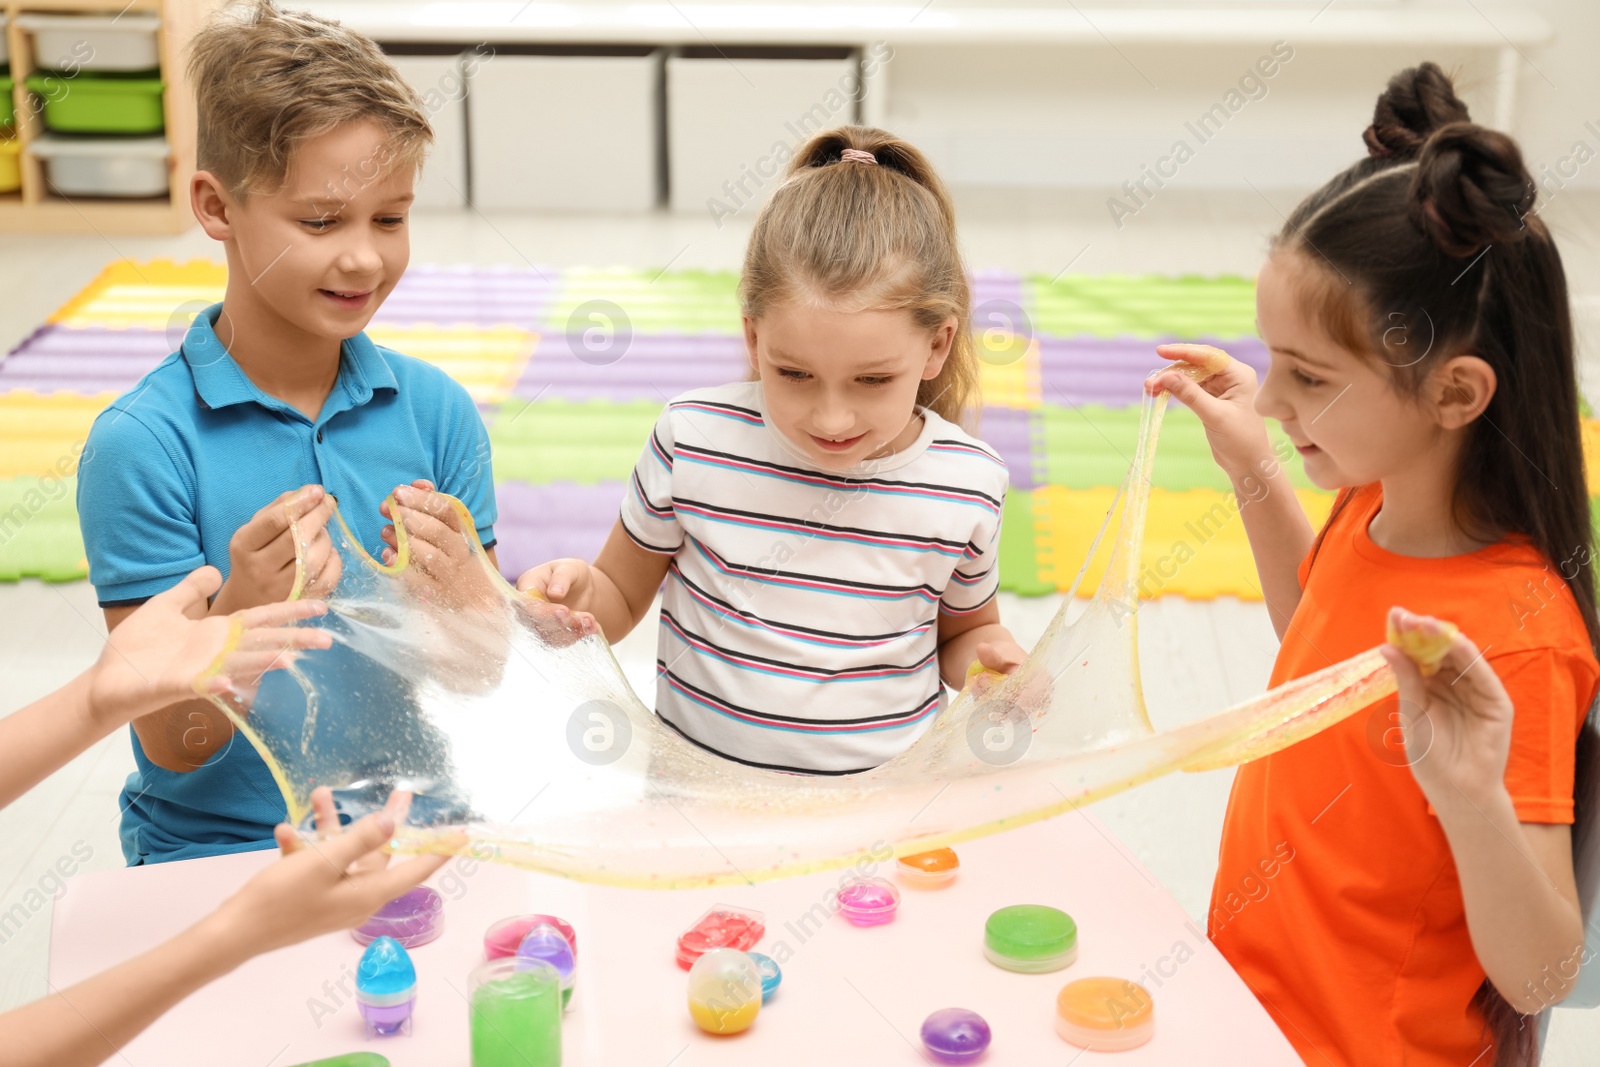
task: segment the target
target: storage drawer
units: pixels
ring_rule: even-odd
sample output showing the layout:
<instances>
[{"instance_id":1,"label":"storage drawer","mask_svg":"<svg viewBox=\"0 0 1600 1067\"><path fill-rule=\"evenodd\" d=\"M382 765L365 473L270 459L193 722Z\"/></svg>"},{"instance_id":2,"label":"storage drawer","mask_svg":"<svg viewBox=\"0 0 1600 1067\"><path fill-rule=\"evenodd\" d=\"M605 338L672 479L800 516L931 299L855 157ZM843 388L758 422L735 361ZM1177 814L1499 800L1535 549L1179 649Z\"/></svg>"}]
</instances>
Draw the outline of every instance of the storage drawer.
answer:
<instances>
[{"instance_id":1,"label":"storage drawer","mask_svg":"<svg viewBox=\"0 0 1600 1067\"><path fill-rule=\"evenodd\" d=\"M83 73L70 78L58 73L36 72L26 79L27 88L40 99L45 126L50 130L78 133L139 134L161 133L165 127L162 102L163 82L157 77Z\"/></svg>"},{"instance_id":2,"label":"storage drawer","mask_svg":"<svg viewBox=\"0 0 1600 1067\"><path fill-rule=\"evenodd\" d=\"M65 71L96 70L128 71L157 69L160 64L158 37L160 17L149 13L129 13L116 16L61 14L19 14L17 24L33 35L34 58L40 67Z\"/></svg>"},{"instance_id":3,"label":"storage drawer","mask_svg":"<svg viewBox=\"0 0 1600 1067\"><path fill-rule=\"evenodd\" d=\"M168 192L170 147L162 137L120 139L92 138L82 139L46 134L31 143L28 150L42 161L50 192L68 196L148 198Z\"/></svg>"}]
</instances>

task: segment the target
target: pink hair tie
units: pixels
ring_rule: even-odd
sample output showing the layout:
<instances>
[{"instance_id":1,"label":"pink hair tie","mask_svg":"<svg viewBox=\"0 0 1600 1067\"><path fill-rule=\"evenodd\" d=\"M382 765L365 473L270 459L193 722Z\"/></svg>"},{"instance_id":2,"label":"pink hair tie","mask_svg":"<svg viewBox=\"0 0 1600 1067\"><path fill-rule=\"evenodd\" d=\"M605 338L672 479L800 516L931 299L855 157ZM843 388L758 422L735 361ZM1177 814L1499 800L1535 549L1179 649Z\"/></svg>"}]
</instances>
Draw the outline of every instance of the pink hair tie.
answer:
<instances>
[{"instance_id":1,"label":"pink hair tie","mask_svg":"<svg viewBox=\"0 0 1600 1067\"><path fill-rule=\"evenodd\" d=\"M874 155L869 152L852 148L846 148L841 151L840 161L852 161L872 165L877 165L877 161Z\"/></svg>"}]
</instances>

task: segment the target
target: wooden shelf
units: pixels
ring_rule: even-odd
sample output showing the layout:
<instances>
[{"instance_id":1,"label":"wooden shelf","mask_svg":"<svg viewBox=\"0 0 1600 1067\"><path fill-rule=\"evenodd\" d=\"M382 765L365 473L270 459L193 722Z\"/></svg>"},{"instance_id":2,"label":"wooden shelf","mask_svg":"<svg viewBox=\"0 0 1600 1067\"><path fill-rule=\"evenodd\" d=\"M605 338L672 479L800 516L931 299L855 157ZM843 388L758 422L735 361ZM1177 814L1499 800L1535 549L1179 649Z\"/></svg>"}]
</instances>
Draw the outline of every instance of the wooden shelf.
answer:
<instances>
[{"instance_id":1,"label":"wooden shelf","mask_svg":"<svg viewBox=\"0 0 1600 1067\"><path fill-rule=\"evenodd\" d=\"M17 122L15 131L21 143L22 192L0 198L0 233L97 233L105 235L178 234L193 225L188 188L194 172L196 125L194 103L184 63L184 49L201 22L220 6L222 0L14 0L4 5ZM28 148L45 129L24 80L37 69L30 33L17 23L19 14L65 12L90 14L155 13L161 18L159 46L163 97L165 137L170 147L168 196L158 199L68 198L54 194L46 180L42 163Z\"/></svg>"}]
</instances>

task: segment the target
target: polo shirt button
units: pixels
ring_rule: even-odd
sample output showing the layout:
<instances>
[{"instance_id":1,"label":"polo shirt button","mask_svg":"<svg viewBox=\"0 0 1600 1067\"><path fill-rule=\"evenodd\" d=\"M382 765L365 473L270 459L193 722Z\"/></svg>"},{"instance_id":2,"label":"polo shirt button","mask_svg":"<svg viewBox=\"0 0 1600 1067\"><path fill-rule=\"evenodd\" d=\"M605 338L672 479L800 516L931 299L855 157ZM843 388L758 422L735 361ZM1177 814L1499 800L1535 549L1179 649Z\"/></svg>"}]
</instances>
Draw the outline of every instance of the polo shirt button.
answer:
<instances>
[{"instance_id":1,"label":"polo shirt button","mask_svg":"<svg viewBox=\"0 0 1600 1067\"><path fill-rule=\"evenodd\" d=\"M318 428L316 435L316 440L319 444L323 441L323 430Z\"/></svg>"}]
</instances>

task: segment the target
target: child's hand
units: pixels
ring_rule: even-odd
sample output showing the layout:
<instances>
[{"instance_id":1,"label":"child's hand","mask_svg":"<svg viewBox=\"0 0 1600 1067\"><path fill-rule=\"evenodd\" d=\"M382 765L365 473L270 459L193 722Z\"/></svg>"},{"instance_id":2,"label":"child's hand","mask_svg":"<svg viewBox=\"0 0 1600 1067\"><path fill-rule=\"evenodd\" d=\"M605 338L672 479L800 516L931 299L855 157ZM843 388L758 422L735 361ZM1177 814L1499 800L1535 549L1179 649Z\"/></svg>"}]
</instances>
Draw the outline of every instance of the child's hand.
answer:
<instances>
[{"instance_id":1,"label":"child's hand","mask_svg":"<svg viewBox=\"0 0 1600 1067\"><path fill-rule=\"evenodd\" d=\"M526 620L548 640L560 647L582 637L600 633L600 626L588 609L594 588L591 565L582 559L568 558L544 563L522 574L517 581L517 591L526 594L521 608Z\"/></svg>"},{"instance_id":2,"label":"child's hand","mask_svg":"<svg viewBox=\"0 0 1600 1067\"><path fill-rule=\"evenodd\" d=\"M1027 659L1027 652L1010 637L997 640L981 642L975 648L976 658L967 671L974 698L983 698L997 685L1016 670ZM1031 693L1022 695L1030 699L1039 694Z\"/></svg>"},{"instance_id":3,"label":"child's hand","mask_svg":"<svg viewBox=\"0 0 1600 1067\"><path fill-rule=\"evenodd\" d=\"M394 489L393 504L386 500L380 506L380 512L392 522L381 531L383 541L382 562L392 566L397 558L398 542L393 520L402 522L408 535L410 560L406 573L408 579L426 586L431 594L462 606L476 599L484 603L495 595L495 583L482 565L469 544L461 515L448 497L435 491L433 484L425 479Z\"/></svg>"},{"instance_id":4,"label":"child's hand","mask_svg":"<svg viewBox=\"0 0 1600 1067\"><path fill-rule=\"evenodd\" d=\"M265 671L282 667L293 661L295 650L329 647L332 637L324 630L290 626L294 621L324 614L327 606L314 600L277 603L243 610L231 616L208 615L208 598L223 584L218 569L208 566L193 571L181 583L143 604L112 631L91 674L90 701L94 714L118 726L140 715L194 697L193 681L221 655L236 621L245 628L238 646L224 661L222 673L208 680L206 691L214 693L252 689Z\"/></svg>"},{"instance_id":5,"label":"child's hand","mask_svg":"<svg viewBox=\"0 0 1600 1067\"><path fill-rule=\"evenodd\" d=\"M1480 804L1479 797L1502 788L1509 753L1514 710L1504 686L1472 641L1457 633L1434 674L1426 678L1411 657L1392 644L1382 646L1383 655L1396 673L1407 758L1414 776L1435 810L1457 804L1464 797ZM1394 607L1388 619L1391 630L1431 638L1441 636L1441 622Z\"/></svg>"},{"instance_id":6,"label":"child's hand","mask_svg":"<svg viewBox=\"0 0 1600 1067\"><path fill-rule=\"evenodd\" d=\"M311 599L324 596L336 588L343 564L325 527L333 512L334 500L318 485L310 485L284 493L263 508L235 532L229 543L230 574L218 598L228 611L283 601L291 594L296 575L296 545L289 517L294 516L304 548L307 579L302 595Z\"/></svg>"},{"instance_id":7,"label":"child's hand","mask_svg":"<svg viewBox=\"0 0 1600 1067\"><path fill-rule=\"evenodd\" d=\"M322 841L305 842L289 824L278 825L274 835L284 855L226 900L206 922L212 925L221 943L245 958L330 932L357 926L385 903L420 884L448 861L448 855L416 856L390 868L382 847L389 841L409 805L410 794L394 793L384 811L367 816L340 833L331 793L324 786L311 795Z\"/></svg>"},{"instance_id":8,"label":"child's hand","mask_svg":"<svg viewBox=\"0 0 1600 1067\"><path fill-rule=\"evenodd\" d=\"M1275 463L1263 419L1255 411L1253 406L1258 387L1254 369L1210 346L1191 344L1169 344L1157 346L1158 355L1198 367L1212 367L1225 358L1226 362L1203 382L1197 383L1184 374L1171 370L1154 374L1145 383L1146 391L1153 395L1165 390L1200 417L1216 462L1234 481L1268 472Z\"/></svg>"}]
</instances>

